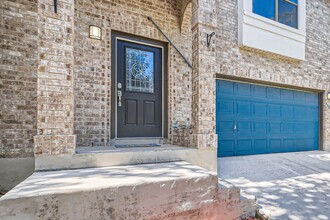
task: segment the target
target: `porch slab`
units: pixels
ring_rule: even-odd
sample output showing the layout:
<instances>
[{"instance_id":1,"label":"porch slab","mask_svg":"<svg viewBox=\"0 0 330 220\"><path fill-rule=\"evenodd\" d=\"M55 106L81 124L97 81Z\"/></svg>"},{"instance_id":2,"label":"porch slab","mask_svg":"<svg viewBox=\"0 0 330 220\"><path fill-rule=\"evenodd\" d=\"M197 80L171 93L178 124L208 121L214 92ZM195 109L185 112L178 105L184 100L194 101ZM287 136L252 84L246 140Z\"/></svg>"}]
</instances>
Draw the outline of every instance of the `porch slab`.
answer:
<instances>
[{"instance_id":1,"label":"porch slab","mask_svg":"<svg viewBox=\"0 0 330 220\"><path fill-rule=\"evenodd\" d=\"M205 169L183 162L173 162L171 163L148 164L133 166L123 166L69 170L42 172L37 172L0 198L0 219L166 219L184 219L188 218L195 219L229 219L237 217L241 214L239 206L239 189L233 188L219 189L217 175Z\"/></svg>"},{"instance_id":2,"label":"porch slab","mask_svg":"<svg viewBox=\"0 0 330 220\"><path fill-rule=\"evenodd\" d=\"M326 220L330 219L330 153L321 151L309 151L305 152L301 152L247 156L218 158L218 171L219 177L227 180L235 186L240 188L242 195L252 195L256 196L259 204L260 212L271 219L290 220L301 219L318 220L322 219Z\"/></svg>"},{"instance_id":3,"label":"porch slab","mask_svg":"<svg viewBox=\"0 0 330 220\"><path fill-rule=\"evenodd\" d=\"M162 145L155 147L137 147L131 148L101 147L77 148L76 154L70 155L66 154L60 155L38 155L35 159L35 167L36 171L43 171L67 169L73 169L114 166L123 165L132 165L154 163L174 162L179 161L184 161L201 166L212 171L216 172L216 155L214 151L215 149L200 149L170 145Z\"/></svg>"}]
</instances>

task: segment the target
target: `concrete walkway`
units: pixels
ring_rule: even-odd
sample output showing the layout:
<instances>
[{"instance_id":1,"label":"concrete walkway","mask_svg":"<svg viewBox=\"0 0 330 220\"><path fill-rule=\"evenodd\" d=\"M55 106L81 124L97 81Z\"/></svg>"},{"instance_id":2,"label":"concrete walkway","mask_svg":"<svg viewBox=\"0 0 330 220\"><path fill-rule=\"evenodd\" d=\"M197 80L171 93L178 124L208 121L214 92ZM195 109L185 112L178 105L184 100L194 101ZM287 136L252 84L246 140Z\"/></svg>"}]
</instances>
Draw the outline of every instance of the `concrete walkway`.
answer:
<instances>
[{"instance_id":1,"label":"concrete walkway","mask_svg":"<svg viewBox=\"0 0 330 220\"><path fill-rule=\"evenodd\" d=\"M307 152L276 154L260 155L222 158L218 158L218 167L219 177L224 179L241 188L242 193L252 194L256 196L260 206L261 212L272 219L313 220L326 220L330 219L330 153L318 151L311 151Z\"/></svg>"}]
</instances>

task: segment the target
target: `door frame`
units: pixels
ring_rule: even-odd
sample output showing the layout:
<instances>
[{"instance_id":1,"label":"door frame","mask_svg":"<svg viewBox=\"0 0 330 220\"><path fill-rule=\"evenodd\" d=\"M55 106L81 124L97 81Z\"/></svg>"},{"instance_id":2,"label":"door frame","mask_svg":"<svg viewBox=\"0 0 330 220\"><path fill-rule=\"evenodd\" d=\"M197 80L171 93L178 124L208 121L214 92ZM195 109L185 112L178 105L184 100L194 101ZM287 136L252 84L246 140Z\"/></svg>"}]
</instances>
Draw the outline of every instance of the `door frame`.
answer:
<instances>
[{"instance_id":1,"label":"door frame","mask_svg":"<svg viewBox=\"0 0 330 220\"><path fill-rule=\"evenodd\" d=\"M324 103L325 90L309 88L298 86L286 84L275 83L273 82L254 79L241 77L239 76L235 76L223 74L216 74L216 76L215 80L222 80L235 82L242 83L257 85L270 87L284 89L297 91L314 93L318 94L319 107L318 108L318 121L319 119L318 128L318 150L324 150L323 145L323 126L324 120L323 116L324 108Z\"/></svg>"},{"instance_id":2,"label":"door frame","mask_svg":"<svg viewBox=\"0 0 330 220\"><path fill-rule=\"evenodd\" d=\"M111 112L110 123L111 127L110 132L110 136L111 140L115 139L116 140L144 139L167 138L168 124L168 76L167 72L168 68L168 43L145 38L128 34L115 31L111 31L111 84L110 89L111 97L110 101L111 105L110 112ZM162 56L162 100L162 107L161 105L162 113L162 137L138 137L122 138L118 138L117 133L117 46L118 40L129 42L152 47L160 48Z\"/></svg>"}]
</instances>

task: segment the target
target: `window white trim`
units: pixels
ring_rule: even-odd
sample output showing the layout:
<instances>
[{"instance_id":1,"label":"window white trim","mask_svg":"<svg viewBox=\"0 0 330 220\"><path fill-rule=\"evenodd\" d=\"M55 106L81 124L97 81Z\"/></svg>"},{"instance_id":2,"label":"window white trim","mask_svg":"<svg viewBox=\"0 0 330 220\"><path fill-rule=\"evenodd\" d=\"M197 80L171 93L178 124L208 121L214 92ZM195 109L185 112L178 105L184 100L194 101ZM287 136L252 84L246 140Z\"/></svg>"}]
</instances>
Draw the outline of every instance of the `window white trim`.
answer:
<instances>
[{"instance_id":1,"label":"window white trim","mask_svg":"<svg viewBox=\"0 0 330 220\"><path fill-rule=\"evenodd\" d=\"M306 0L298 0L298 29L286 25L251 12L253 8L252 3L253 0L239 0L238 15L238 19L239 31L238 29L239 46L249 47L255 49L264 51L295 59L301 60L305 60L306 25Z\"/></svg>"}]
</instances>

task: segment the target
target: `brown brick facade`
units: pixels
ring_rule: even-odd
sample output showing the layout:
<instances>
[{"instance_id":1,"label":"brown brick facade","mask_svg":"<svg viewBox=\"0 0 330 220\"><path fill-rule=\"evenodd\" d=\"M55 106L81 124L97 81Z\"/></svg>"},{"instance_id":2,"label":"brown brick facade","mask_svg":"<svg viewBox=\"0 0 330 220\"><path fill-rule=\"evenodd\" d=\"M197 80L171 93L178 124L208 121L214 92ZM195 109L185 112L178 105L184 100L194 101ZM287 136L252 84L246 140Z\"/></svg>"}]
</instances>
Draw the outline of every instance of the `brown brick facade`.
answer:
<instances>
[{"instance_id":1,"label":"brown brick facade","mask_svg":"<svg viewBox=\"0 0 330 220\"><path fill-rule=\"evenodd\" d=\"M111 111L110 107L111 77L111 45L110 46L111 31L118 31L135 35L140 37L153 39L161 41L166 40L147 18L147 16L151 16L161 28L180 49L183 54L191 61L191 33L190 29L189 18L185 20L181 31L180 22L180 4L176 1L125 1L92 2L85 0L80 0L76 2L75 15L75 64L74 68L75 82L75 132L77 135L77 147L92 146L109 146L110 142L110 137ZM170 142L189 146L189 132L191 121L191 70L175 50L169 46L168 71L168 96L169 104L168 108L169 116L169 123L168 121L169 132L168 136ZM88 37L89 25L101 26L103 33L103 38L101 41L97 40L93 40Z\"/></svg>"},{"instance_id":2,"label":"brown brick facade","mask_svg":"<svg viewBox=\"0 0 330 220\"><path fill-rule=\"evenodd\" d=\"M259 54L255 52L245 50L238 48L238 32L237 1L229 1L220 0L217 6L219 27L217 33L217 58L218 68L217 73L234 76L282 84L329 91L330 89L330 64L329 60L330 54L330 34L326 31L330 26L330 4L328 0L310 1L306 1L307 13L306 18L306 32L307 36L306 49L306 61L292 61L271 56L268 54ZM329 118L330 110L326 103L323 107L323 127L324 149L330 150L330 143L329 139L330 131L330 123ZM330 102L324 99L324 103Z\"/></svg>"},{"instance_id":3,"label":"brown brick facade","mask_svg":"<svg viewBox=\"0 0 330 220\"><path fill-rule=\"evenodd\" d=\"M30 1L26 0L14 1L3 0L0 4L1 28L0 99L0 157L23 157L33 155L33 136L35 136L35 154L74 154L76 147L101 146L109 146L111 141L111 75L111 59L115 55L111 53L111 32L115 31L149 39L167 41L146 17L151 16L155 21L193 65L193 69L189 68L172 46L168 45L168 102L168 142L173 144L203 148L208 147L216 147L217 139L215 132L215 82L216 74L234 76L282 84L328 91L330 78L330 34L326 31L330 26L330 5L329 0L307 1L307 28L306 61L293 61L238 48L237 1L191 1L179 1L175 0L120 1L58 0L59 15L54 14L53 1L41 0ZM330 150L330 113L329 108L325 103L323 112L324 148ZM90 25L101 26L103 33L102 40L89 39L88 34ZM208 48L206 44L206 34L217 32Z\"/></svg>"},{"instance_id":4,"label":"brown brick facade","mask_svg":"<svg viewBox=\"0 0 330 220\"><path fill-rule=\"evenodd\" d=\"M193 35L193 72L192 76L193 90L193 103L192 107L193 115L193 144L198 148L204 148L206 147L217 148L217 142L215 122L216 105L215 104L215 72L217 63L216 62L216 52L214 44L208 46L206 40L207 33L208 35L217 30L217 12L215 9L217 1L215 0L205 2L199 1L193 1L192 29Z\"/></svg>"},{"instance_id":5,"label":"brown brick facade","mask_svg":"<svg viewBox=\"0 0 330 220\"><path fill-rule=\"evenodd\" d=\"M34 139L35 143L35 155L45 155L74 154L76 145L73 124L74 120L74 101L73 82L74 84L73 69L74 60L73 53L74 29L73 20L74 22L74 0L59 1L58 6L58 13L55 15L53 5L47 0L38 0L39 18L39 26L38 33L39 37L38 46L39 61L38 72L38 114L37 118L38 122L37 126L38 134Z\"/></svg>"},{"instance_id":6,"label":"brown brick facade","mask_svg":"<svg viewBox=\"0 0 330 220\"><path fill-rule=\"evenodd\" d=\"M37 51L38 35L38 25L37 21L38 17L37 5L37 1L31 1L21 0L17 1L1 0L0 3L0 158L7 157L29 157L33 156L33 138L36 134L37 118L37 77L38 55Z\"/></svg>"}]
</instances>

